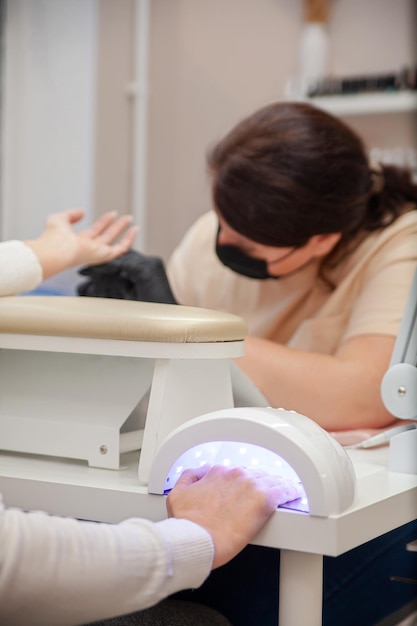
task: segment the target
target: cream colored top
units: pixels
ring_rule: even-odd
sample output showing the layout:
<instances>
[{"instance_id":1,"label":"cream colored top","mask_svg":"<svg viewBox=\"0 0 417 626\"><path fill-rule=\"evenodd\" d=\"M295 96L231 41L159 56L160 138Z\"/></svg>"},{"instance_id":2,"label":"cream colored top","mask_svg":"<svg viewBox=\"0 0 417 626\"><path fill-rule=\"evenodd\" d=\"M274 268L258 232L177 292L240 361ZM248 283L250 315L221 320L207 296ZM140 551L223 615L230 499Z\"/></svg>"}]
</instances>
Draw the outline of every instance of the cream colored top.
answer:
<instances>
[{"instance_id":1,"label":"cream colored top","mask_svg":"<svg viewBox=\"0 0 417 626\"><path fill-rule=\"evenodd\" d=\"M396 336L417 263L417 211L413 210L403 215L382 231L371 233L358 248L332 270L331 278L337 286L332 292L318 276L318 264L313 262L299 271L278 280L254 280L240 275L221 264L215 253L215 241L218 224L214 211L205 214L191 227L169 261L167 272L176 299L182 304L212 308L240 315L248 322L250 334L270 339L301 350L329 354L333 354L344 340L362 334L382 334Z\"/></svg>"}]
</instances>

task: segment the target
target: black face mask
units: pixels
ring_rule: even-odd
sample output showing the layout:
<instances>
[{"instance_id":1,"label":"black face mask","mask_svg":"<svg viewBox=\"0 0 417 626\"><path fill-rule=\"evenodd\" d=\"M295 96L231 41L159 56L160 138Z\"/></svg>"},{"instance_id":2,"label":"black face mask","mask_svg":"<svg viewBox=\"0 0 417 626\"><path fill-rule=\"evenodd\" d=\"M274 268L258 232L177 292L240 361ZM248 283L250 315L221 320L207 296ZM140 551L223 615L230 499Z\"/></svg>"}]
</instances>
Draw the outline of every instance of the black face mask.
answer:
<instances>
[{"instance_id":1,"label":"black face mask","mask_svg":"<svg viewBox=\"0 0 417 626\"><path fill-rule=\"evenodd\" d=\"M217 234L215 251L220 261L226 266L235 272L250 278L259 280L272 279L279 279L281 276L274 276L269 273L267 264L265 260L252 257L245 254L237 247L229 245L219 245ZM288 254L277 260L283 260L292 254L295 249L292 249Z\"/></svg>"},{"instance_id":2,"label":"black face mask","mask_svg":"<svg viewBox=\"0 0 417 626\"><path fill-rule=\"evenodd\" d=\"M216 253L220 261L226 266L235 272L250 278L260 280L274 278L276 278L269 274L266 262L261 259L257 259L249 256L240 251L237 247L228 245L219 245L216 240Z\"/></svg>"}]
</instances>

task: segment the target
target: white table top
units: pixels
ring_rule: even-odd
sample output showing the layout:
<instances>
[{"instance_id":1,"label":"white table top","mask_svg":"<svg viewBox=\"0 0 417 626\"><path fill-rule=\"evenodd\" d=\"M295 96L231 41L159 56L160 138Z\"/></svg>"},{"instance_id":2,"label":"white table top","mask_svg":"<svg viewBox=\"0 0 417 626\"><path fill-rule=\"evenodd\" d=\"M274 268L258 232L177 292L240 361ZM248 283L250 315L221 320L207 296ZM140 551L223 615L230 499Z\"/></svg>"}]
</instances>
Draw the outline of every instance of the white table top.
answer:
<instances>
[{"instance_id":1,"label":"white table top","mask_svg":"<svg viewBox=\"0 0 417 626\"><path fill-rule=\"evenodd\" d=\"M165 496L149 495L145 486L140 485L137 476L138 453L130 453L123 456L126 466L120 470L110 470L90 468L82 462L0 452L0 488L7 506L29 509L45 510L51 513L99 521L118 522L128 517L139 516L156 521L166 517ZM415 519L417 515L417 475L393 473L387 470L388 447L375 449L349 451L357 474L357 491L354 504L341 514L324 518L282 509L277 510L253 543L291 550L336 556L352 548Z\"/></svg>"}]
</instances>

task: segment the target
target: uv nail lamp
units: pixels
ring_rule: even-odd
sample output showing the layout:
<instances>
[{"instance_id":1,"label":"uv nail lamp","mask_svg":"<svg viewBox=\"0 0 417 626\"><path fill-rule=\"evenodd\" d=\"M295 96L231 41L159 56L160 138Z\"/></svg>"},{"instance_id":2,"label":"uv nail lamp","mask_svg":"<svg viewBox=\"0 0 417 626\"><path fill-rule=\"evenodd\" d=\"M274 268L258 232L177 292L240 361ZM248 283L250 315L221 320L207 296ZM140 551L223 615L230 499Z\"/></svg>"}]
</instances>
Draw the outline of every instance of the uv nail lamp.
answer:
<instances>
[{"instance_id":1,"label":"uv nail lamp","mask_svg":"<svg viewBox=\"0 0 417 626\"><path fill-rule=\"evenodd\" d=\"M244 407L215 411L192 419L171 432L156 452L149 474L148 491L154 494L164 494L172 489L183 470L209 464L237 465L260 469L287 477L300 483L305 496L291 503L287 503L284 507L322 517L341 513L353 503L355 491L355 474L349 457L339 443L312 420L295 412L282 409Z\"/></svg>"}]
</instances>

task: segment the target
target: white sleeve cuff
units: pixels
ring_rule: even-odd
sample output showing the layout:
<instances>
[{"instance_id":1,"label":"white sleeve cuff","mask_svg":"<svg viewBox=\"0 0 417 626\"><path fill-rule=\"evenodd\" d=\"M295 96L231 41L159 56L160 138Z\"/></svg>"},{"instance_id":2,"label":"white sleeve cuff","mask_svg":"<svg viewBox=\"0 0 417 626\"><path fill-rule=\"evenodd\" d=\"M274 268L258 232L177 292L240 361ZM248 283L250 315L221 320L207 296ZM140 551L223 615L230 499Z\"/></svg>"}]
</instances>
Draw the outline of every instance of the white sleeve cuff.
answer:
<instances>
[{"instance_id":1,"label":"white sleeve cuff","mask_svg":"<svg viewBox=\"0 0 417 626\"><path fill-rule=\"evenodd\" d=\"M156 523L156 528L162 535L166 544L171 560L168 569L167 594L172 594L179 590L199 587L210 574L214 556L214 545L208 532L197 524L187 520L172 518Z\"/></svg>"},{"instance_id":2,"label":"white sleeve cuff","mask_svg":"<svg viewBox=\"0 0 417 626\"><path fill-rule=\"evenodd\" d=\"M16 240L7 241L0 244L0 266L1 270L0 281L0 296L14 295L26 291L34 289L43 279L43 274L41 265L35 253L21 241Z\"/></svg>"}]
</instances>

